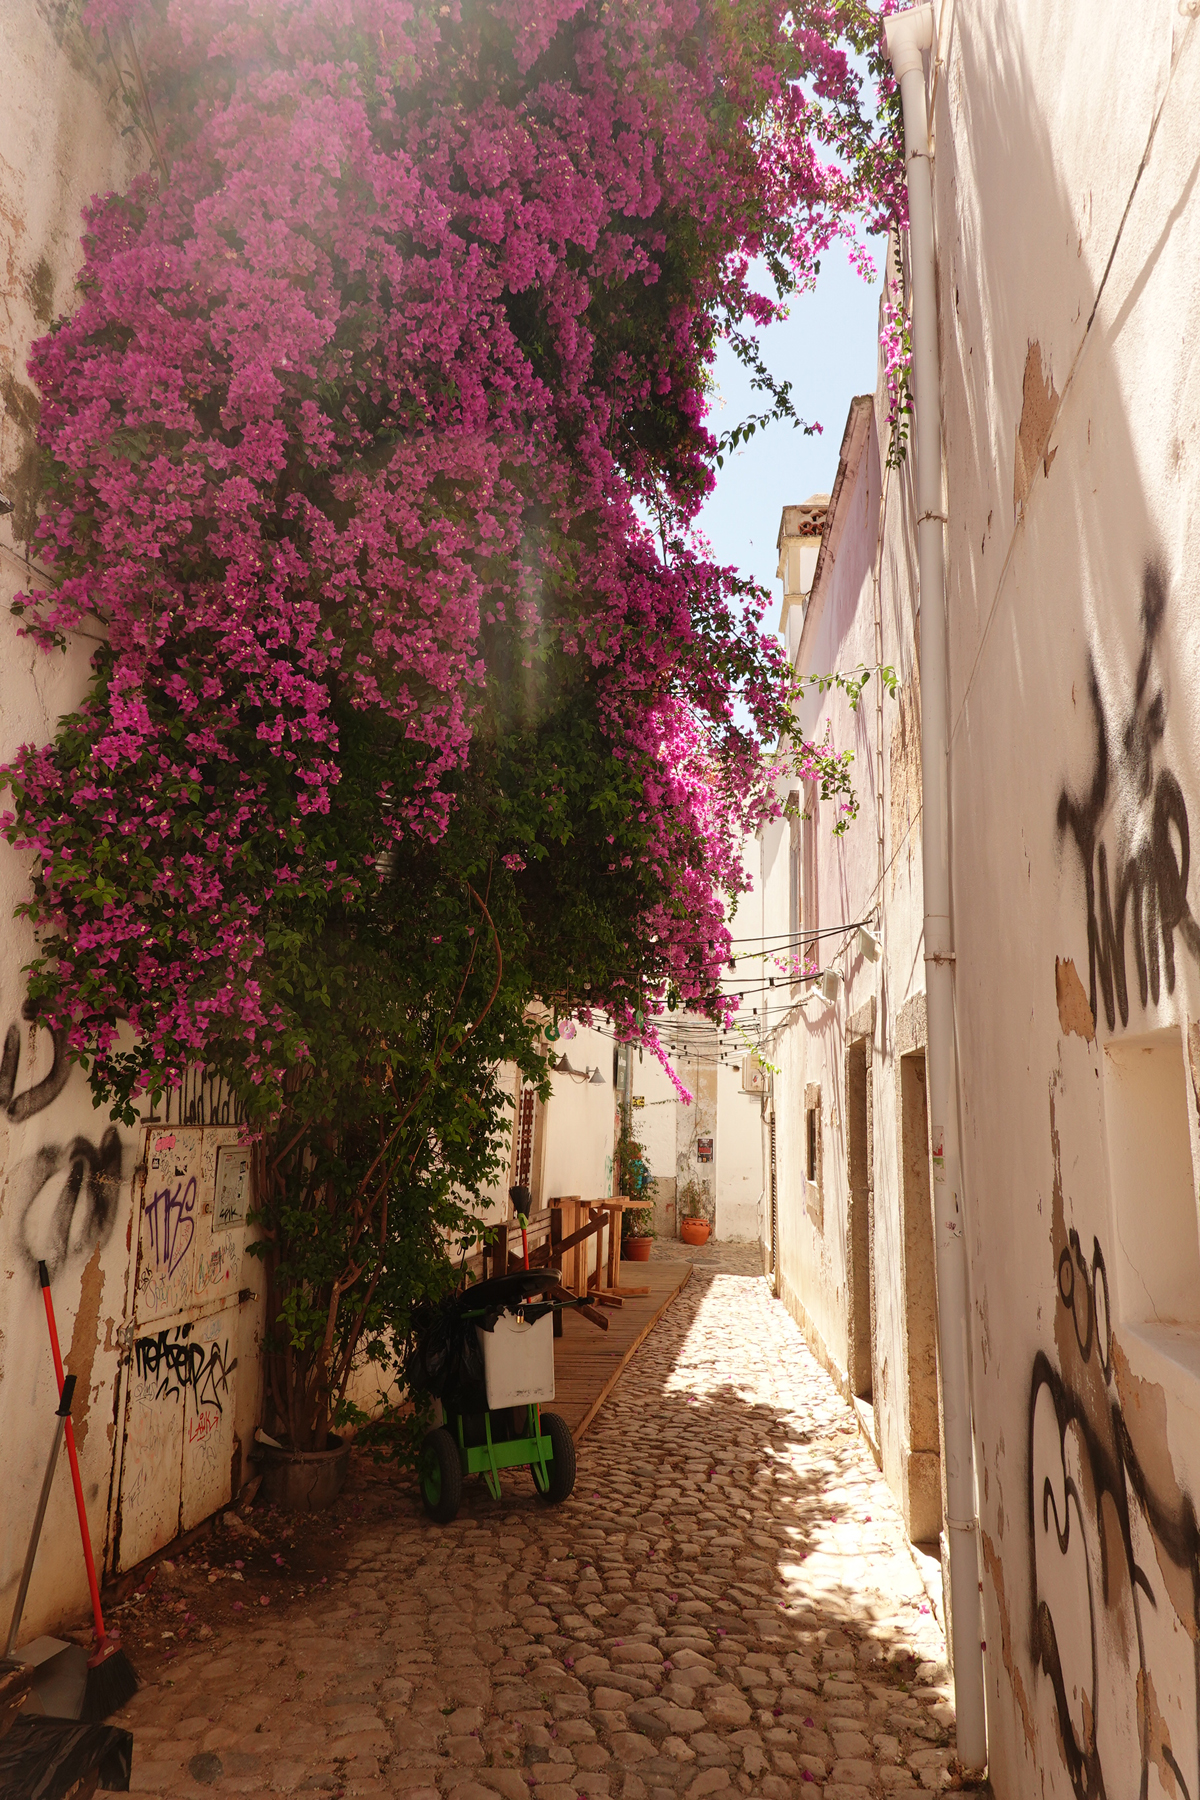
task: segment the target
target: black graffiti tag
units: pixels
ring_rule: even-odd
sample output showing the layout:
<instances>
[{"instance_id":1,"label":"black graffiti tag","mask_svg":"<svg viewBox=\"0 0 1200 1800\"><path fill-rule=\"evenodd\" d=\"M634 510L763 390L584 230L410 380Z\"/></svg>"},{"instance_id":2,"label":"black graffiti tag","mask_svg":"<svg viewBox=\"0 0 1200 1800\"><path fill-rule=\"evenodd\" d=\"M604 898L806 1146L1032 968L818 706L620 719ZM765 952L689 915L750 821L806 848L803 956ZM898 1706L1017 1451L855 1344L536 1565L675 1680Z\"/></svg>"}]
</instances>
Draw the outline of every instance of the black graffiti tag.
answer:
<instances>
[{"instance_id":1,"label":"black graffiti tag","mask_svg":"<svg viewBox=\"0 0 1200 1800\"><path fill-rule=\"evenodd\" d=\"M168 1087L164 1095L162 1123L188 1125L226 1125L244 1123L246 1116L244 1103L232 1091L222 1076L213 1074L203 1067L193 1066L186 1070L179 1084Z\"/></svg>"},{"instance_id":2,"label":"black graffiti tag","mask_svg":"<svg viewBox=\"0 0 1200 1800\"><path fill-rule=\"evenodd\" d=\"M1089 997L1093 1019L1098 1019L1098 999L1102 999L1109 1030L1129 1022L1126 933L1134 945L1141 1005L1158 1001L1163 981L1168 993L1175 992L1175 933L1200 964L1200 930L1187 898L1190 863L1190 832L1187 808L1178 779L1169 768L1154 769L1155 756L1165 731L1166 705L1162 687L1151 681L1154 647L1166 609L1165 585L1160 571L1152 564L1144 570L1142 615L1143 641L1132 706L1113 747L1093 661L1089 660L1089 690L1097 733L1091 787L1080 797L1062 789L1056 810L1059 836L1072 835L1084 874L1089 966ZM1115 826L1116 843L1110 871L1109 849L1100 836L1110 814Z\"/></svg>"},{"instance_id":3,"label":"black graffiti tag","mask_svg":"<svg viewBox=\"0 0 1200 1800\"><path fill-rule=\"evenodd\" d=\"M23 1123L51 1105L65 1087L70 1075L70 1063L67 1053L67 1034L65 1029L51 1028L53 1055L50 1071L34 1085L21 1093L15 1092L21 1052L21 1031L15 1023L8 1027L0 1057L0 1103L9 1118L16 1123ZM28 998L22 1009L22 1015L28 1022L36 1024L37 1014Z\"/></svg>"},{"instance_id":4,"label":"black graffiti tag","mask_svg":"<svg viewBox=\"0 0 1200 1800\"><path fill-rule=\"evenodd\" d=\"M1054 1693L1058 1742L1076 1800L1116 1800L1117 1795L1147 1794L1153 1769L1161 1778L1156 1788L1192 1800L1197 1791L1197 1734L1200 1729L1200 1531L1190 1497L1155 1478L1135 1447L1116 1385L1107 1275L1100 1243L1094 1240L1090 1259L1073 1229L1057 1263L1057 1305L1072 1317L1068 1335L1058 1334L1068 1372L1057 1369L1044 1351L1034 1358L1028 1414L1028 1523L1031 1563L1031 1653Z\"/></svg>"},{"instance_id":5,"label":"black graffiti tag","mask_svg":"<svg viewBox=\"0 0 1200 1800\"><path fill-rule=\"evenodd\" d=\"M122 1146L116 1128L109 1126L98 1145L79 1135L65 1144L47 1145L17 1163L9 1176L9 1192L19 1221L18 1243L31 1274L36 1281L38 1260L45 1260L52 1283L71 1256L85 1257L108 1241L116 1219L122 1176Z\"/></svg>"},{"instance_id":6,"label":"black graffiti tag","mask_svg":"<svg viewBox=\"0 0 1200 1800\"><path fill-rule=\"evenodd\" d=\"M155 1335L136 1338L134 1345L135 1370L140 1379L158 1380L155 1399L170 1399L191 1393L196 1410L208 1406L222 1412L222 1397L228 1394L229 1377L237 1367L237 1359L228 1360L228 1339L222 1346L214 1342L208 1347L192 1341L193 1325L185 1324L171 1331L163 1330Z\"/></svg>"}]
</instances>

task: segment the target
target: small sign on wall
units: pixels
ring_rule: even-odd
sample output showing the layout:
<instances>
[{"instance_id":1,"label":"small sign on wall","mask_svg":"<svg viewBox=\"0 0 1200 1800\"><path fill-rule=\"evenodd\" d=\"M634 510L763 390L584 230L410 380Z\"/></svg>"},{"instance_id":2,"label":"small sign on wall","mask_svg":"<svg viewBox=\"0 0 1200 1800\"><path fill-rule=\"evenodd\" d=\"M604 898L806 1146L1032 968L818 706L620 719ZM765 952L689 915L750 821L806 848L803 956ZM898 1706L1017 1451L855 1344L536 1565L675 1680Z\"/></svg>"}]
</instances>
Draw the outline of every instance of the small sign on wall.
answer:
<instances>
[{"instance_id":1,"label":"small sign on wall","mask_svg":"<svg viewBox=\"0 0 1200 1800\"><path fill-rule=\"evenodd\" d=\"M633 1108L644 1108L645 1104L645 1097L640 1095L633 1095L631 1098L631 1104Z\"/></svg>"},{"instance_id":2,"label":"small sign on wall","mask_svg":"<svg viewBox=\"0 0 1200 1800\"><path fill-rule=\"evenodd\" d=\"M242 1226L246 1223L250 1186L250 1149L234 1145L222 1145L217 1149L215 1187L215 1229L226 1229Z\"/></svg>"},{"instance_id":3,"label":"small sign on wall","mask_svg":"<svg viewBox=\"0 0 1200 1800\"><path fill-rule=\"evenodd\" d=\"M697 1160L701 1163L712 1163L714 1154L714 1141L712 1137L702 1137L697 1140Z\"/></svg>"}]
</instances>

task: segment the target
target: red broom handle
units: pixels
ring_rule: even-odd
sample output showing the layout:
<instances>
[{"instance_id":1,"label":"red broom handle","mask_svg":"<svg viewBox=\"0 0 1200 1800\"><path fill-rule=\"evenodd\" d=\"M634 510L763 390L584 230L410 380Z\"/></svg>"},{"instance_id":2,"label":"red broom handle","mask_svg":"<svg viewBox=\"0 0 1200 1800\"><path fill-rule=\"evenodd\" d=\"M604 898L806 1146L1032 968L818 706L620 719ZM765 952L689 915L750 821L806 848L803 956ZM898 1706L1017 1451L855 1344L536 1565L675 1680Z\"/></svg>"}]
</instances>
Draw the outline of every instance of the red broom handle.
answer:
<instances>
[{"instance_id":1,"label":"red broom handle","mask_svg":"<svg viewBox=\"0 0 1200 1800\"><path fill-rule=\"evenodd\" d=\"M106 1635L90 1536L72 1421L68 1415L66 1422L65 1435L78 1515L97 1638L101 1645L105 1641ZM60 1400L64 1382L64 1371L45 1262L38 1265Z\"/></svg>"}]
</instances>

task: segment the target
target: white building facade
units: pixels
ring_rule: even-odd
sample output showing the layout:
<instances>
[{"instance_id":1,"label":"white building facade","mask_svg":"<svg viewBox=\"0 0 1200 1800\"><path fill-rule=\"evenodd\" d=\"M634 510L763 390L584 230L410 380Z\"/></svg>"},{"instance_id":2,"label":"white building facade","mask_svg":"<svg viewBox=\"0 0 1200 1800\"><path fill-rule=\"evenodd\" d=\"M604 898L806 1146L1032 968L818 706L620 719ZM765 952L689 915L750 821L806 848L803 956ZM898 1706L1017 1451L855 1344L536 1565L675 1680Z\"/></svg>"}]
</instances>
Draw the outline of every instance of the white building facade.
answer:
<instances>
[{"instance_id":1,"label":"white building facade","mask_svg":"<svg viewBox=\"0 0 1200 1800\"><path fill-rule=\"evenodd\" d=\"M1200 802L1200 449L1198 381L1200 19L1193 4L1061 6L946 0L928 54L941 392L916 399L941 408L949 649L949 834L967 1316L990 1781L997 1797L1200 1794L1200 1230L1200 898L1189 825ZM780 826L763 836L763 928L787 936L790 858L796 859L801 937L878 911L879 962L816 941L844 978L832 1004L800 995L773 1035L778 1288L859 1407L915 1534L940 1523L922 1074L924 970L921 879L920 620L916 549L911 456L890 472L884 411L864 401L861 455L852 410L825 542L796 643L801 672L892 663L899 685L878 716L870 688L853 715L837 693L805 700L805 728L854 749L861 816L840 843L820 829L811 852Z\"/></svg>"}]
</instances>

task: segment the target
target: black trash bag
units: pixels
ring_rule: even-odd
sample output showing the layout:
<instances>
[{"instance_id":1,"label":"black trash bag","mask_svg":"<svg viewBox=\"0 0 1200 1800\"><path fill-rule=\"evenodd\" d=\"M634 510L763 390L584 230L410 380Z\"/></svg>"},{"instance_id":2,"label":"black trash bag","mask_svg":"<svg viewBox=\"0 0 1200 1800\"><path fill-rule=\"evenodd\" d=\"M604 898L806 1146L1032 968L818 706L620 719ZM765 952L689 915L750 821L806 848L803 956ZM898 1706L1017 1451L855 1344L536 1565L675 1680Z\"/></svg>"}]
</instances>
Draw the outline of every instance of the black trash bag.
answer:
<instances>
[{"instance_id":1,"label":"black trash bag","mask_svg":"<svg viewBox=\"0 0 1200 1800\"><path fill-rule=\"evenodd\" d=\"M437 1305L413 1310L414 1337L404 1362L404 1379L410 1391L438 1399L451 1411L477 1411L487 1407L483 1357L476 1333L476 1319L465 1317L456 1297Z\"/></svg>"},{"instance_id":2,"label":"black trash bag","mask_svg":"<svg viewBox=\"0 0 1200 1800\"><path fill-rule=\"evenodd\" d=\"M558 1284L561 1272L555 1270L520 1271L480 1282L436 1305L413 1309L413 1339L403 1365L404 1380L410 1391L439 1399L448 1411L475 1412L486 1409L485 1366L475 1327L492 1331L501 1312L518 1309L532 1320L550 1310L548 1303L529 1304L531 1297Z\"/></svg>"}]
</instances>

